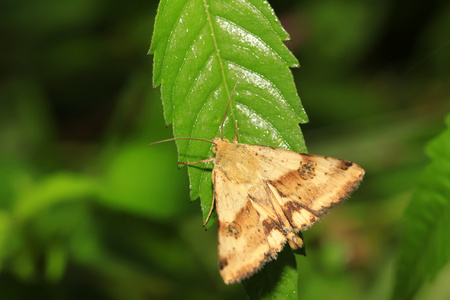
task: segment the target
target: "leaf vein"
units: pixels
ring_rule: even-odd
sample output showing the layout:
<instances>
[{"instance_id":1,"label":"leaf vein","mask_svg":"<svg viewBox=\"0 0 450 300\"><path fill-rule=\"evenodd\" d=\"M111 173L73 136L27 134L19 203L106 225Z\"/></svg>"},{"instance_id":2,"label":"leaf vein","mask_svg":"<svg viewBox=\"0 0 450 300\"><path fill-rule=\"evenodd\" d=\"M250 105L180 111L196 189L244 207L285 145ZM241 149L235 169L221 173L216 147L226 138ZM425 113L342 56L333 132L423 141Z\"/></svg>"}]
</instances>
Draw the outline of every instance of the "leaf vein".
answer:
<instances>
[{"instance_id":1,"label":"leaf vein","mask_svg":"<svg viewBox=\"0 0 450 300\"><path fill-rule=\"evenodd\" d=\"M245 107L245 109L258 117L263 121L270 127L272 131L276 133L276 136L280 137L284 143L285 143L288 148L288 149L292 149L291 145L290 144L283 136L279 130L277 130L269 120L261 114L250 108L249 106L242 103L236 101L240 106Z\"/></svg>"},{"instance_id":2,"label":"leaf vein","mask_svg":"<svg viewBox=\"0 0 450 300\"><path fill-rule=\"evenodd\" d=\"M197 40L201 35L201 33L205 27L206 25L206 21L204 25L200 30L189 46L186 51L184 58L186 58L192 46ZM176 82L178 82L178 78L181 72L177 72L176 77L175 75L174 83L172 87L172 95L174 95L175 94ZM195 82L198 78L198 76L195 76L193 81L186 95L183 95L185 99L190 92L191 92L191 88L194 84ZM180 71L187 62L187 59L182 59L181 63L178 68ZM199 72L196 74L200 74L201 70L203 69L204 65L206 65L209 60L210 56L211 58L211 53L204 62L203 67L199 68Z\"/></svg>"}]
</instances>

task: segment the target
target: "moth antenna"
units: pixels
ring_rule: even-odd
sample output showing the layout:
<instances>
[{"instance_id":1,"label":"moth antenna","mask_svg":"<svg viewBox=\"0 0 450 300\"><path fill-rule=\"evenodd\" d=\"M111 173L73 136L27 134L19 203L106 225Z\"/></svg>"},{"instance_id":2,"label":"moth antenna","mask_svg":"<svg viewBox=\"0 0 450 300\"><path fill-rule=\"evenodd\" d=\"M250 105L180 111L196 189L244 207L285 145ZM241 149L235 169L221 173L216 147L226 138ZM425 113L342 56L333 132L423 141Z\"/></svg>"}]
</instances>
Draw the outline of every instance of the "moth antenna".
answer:
<instances>
[{"instance_id":1,"label":"moth antenna","mask_svg":"<svg viewBox=\"0 0 450 300\"><path fill-rule=\"evenodd\" d=\"M238 84L238 83L242 76L242 74L241 73L237 80L235 85L230 95L226 108L225 112L221 126L221 140L223 140L223 128L227 113L229 106L231 102L232 97Z\"/></svg>"},{"instance_id":2,"label":"moth antenna","mask_svg":"<svg viewBox=\"0 0 450 300\"><path fill-rule=\"evenodd\" d=\"M193 162L178 162L178 164L182 164L189 165L194 164L205 163L210 162L215 160L215 158L209 158L204 160Z\"/></svg>"},{"instance_id":3,"label":"moth antenna","mask_svg":"<svg viewBox=\"0 0 450 300\"><path fill-rule=\"evenodd\" d=\"M157 144L171 141L180 140L196 140L208 142L214 144L215 144L214 142L206 139L198 138L187 138L181 137L179 138L173 138L164 140L151 143L148 145L151 146Z\"/></svg>"}]
</instances>

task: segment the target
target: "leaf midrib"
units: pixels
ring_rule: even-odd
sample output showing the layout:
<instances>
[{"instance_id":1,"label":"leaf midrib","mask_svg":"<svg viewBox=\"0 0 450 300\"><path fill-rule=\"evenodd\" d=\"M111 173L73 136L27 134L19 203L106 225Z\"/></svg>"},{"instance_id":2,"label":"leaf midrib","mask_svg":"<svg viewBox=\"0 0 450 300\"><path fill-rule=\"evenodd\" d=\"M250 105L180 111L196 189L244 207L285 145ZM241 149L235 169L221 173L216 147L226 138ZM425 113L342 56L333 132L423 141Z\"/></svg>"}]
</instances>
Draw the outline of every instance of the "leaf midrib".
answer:
<instances>
[{"instance_id":1,"label":"leaf midrib","mask_svg":"<svg viewBox=\"0 0 450 300\"><path fill-rule=\"evenodd\" d=\"M216 35L213 27L212 18L211 20L212 14L210 13L209 6L207 0L203 0L204 5L206 14L207 16L207 21L210 27L211 33L212 38L214 43L214 48L219 61L222 78L226 91L227 96L230 97L230 91L227 84L224 69L225 71L223 64L223 60L220 54L219 48L217 42ZM229 110L230 114L233 119L233 121L235 121L235 117L233 107L234 106L230 105Z\"/></svg>"}]
</instances>

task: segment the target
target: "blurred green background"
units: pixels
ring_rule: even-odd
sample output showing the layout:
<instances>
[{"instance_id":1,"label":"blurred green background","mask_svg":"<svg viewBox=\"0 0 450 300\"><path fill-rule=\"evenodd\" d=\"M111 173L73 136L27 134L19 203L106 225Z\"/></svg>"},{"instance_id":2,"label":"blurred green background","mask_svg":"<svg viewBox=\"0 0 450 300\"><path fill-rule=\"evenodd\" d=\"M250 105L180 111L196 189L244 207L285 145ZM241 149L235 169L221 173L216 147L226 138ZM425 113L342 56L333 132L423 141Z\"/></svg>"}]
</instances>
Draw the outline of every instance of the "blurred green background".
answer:
<instances>
[{"instance_id":1,"label":"blurred green background","mask_svg":"<svg viewBox=\"0 0 450 300\"><path fill-rule=\"evenodd\" d=\"M199 201L190 203L186 169L178 170L175 145L168 143L148 148L147 143L171 137L171 127L165 127L158 90L152 90L151 58L147 56L158 1L47 0L29 1L2 0L0 8L0 299L239 299L245 297L241 285L225 286L218 273L215 230L203 231ZM428 160L424 153L424 144L444 129L444 117L450 110L450 2L442 0L416 1L285 1L270 1L292 40L287 43L303 67L292 70L310 123L302 126L310 153L332 156L355 161L366 169L367 175L359 190L346 202L305 233L307 257L301 259L299 291L304 299L386 299L392 287L394 261L400 233L400 218L411 197L415 184ZM442 286L431 287L435 294Z\"/></svg>"}]
</instances>

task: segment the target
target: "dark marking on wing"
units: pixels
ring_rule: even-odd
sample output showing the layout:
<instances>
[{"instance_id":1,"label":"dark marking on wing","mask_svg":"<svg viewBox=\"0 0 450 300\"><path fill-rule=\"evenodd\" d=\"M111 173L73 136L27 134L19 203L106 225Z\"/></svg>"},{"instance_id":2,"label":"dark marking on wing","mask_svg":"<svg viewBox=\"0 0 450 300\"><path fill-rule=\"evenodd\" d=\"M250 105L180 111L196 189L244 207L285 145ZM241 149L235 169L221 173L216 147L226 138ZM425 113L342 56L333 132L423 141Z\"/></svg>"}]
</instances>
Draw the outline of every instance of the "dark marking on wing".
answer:
<instances>
[{"instance_id":1,"label":"dark marking on wing","mask_svg":"<svg viewBox=\"0 0 450 300\"><path fill-rule=\"evenodd\" d=\"M237 239L239 238L241 234L241 230L240 225L233 221L233 222L227 224L225 228L226 228L226 235L234 238Z\"/></svg>"},{"instance_id":2,"label":"dark marking on wing","mask_svg":"<svg viewBox=\"0 0 450 300\"><path fill-rule=\"evenodd\" d=\"M310 223L308 224L303 224L306 225L301 227L303 228L297 228L301 230L305 228L310 226L321 217L320 214L315 211L308 208L296 202L292 201L289 201L284 204L282 208L284 213L286 217L293 226L295 226L295 223L293 219L293 215L295 212L299 212L304 209L311 213L312 215L310 219Z\"/></svg>"},{"instance_id":3,"label":"dark marking on wing","mask_svg":"<svg viewBox=\"0 0 450 300\"><path fill-rule=\"evenodd\" d=\"M280 196L284 198L288 197L288 196L278 189L277 190L277 191Z\"/></svg>"},{"instance_id":4,"label":"dark marking on wing","mask_svg":"<svg viewBox=\"0 0 450 300\"><path fill-rule=\"evenodd\" d=\"M284 231L280 225L280 224L278 221L268 218L263 221L263 226L267 234L271 234L269 233L273 230L276 230L284 234Z\"/></svg>"},{"instance_id":5,"label":"dark marking on wing","mask_svg":"<svg viewBox=\"0 0 450 300\"><path fill-rule=\"evenodd\" d=\"M345 171L346 170L350 168L353 164L352 162L348 161L342 160L338 167L340 169Z\"/></svg>"},{"instance_id":6,"label":"dark marking on wing","mask_svg":"<svg viewBox=\"0 0 450 300\"><path fill-rule=\"evenodd\" d=\"M227 258L219 258L219 269L222 270L228 265L228 261Z\"/></svg>"},{"instance_id":7,"label":"dark marking on wing","mask_svg":"<svg viewBox=\"0 0 450 300\"><path fill-rule=\"evenodd\" d=\"M317 164L313 160L308 158L304 158L300 163L300 168L299 166L298 172L299 176L304 180L308 180L312 179L316 176L316 172L315 172Z\"/></svg>"}]
</instances>

